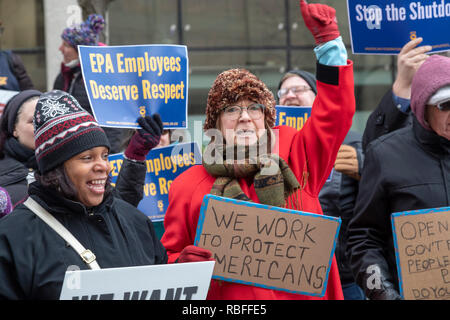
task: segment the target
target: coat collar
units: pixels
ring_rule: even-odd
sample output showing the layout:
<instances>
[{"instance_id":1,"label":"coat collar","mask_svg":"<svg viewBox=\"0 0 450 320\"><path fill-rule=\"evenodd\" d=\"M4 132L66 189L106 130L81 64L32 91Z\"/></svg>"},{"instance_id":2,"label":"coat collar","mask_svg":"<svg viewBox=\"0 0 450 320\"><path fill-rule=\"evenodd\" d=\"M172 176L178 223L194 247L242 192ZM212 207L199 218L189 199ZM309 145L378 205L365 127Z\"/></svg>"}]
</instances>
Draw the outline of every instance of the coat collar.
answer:
<instances>
[{"instance_id":1,"label":"coat collar","mask_svg":"<svg viewBox=\"0 0 450 320\"><path fill-rule=\"evenodd\" d=\"M415 117L413 117L413 130L416 138L423 147L423 148L432 153L438 156L446 155L450 154L450 141L445 138L438 135L434 132L426 129L419 123Z\"/></svg>"}]
</instances>

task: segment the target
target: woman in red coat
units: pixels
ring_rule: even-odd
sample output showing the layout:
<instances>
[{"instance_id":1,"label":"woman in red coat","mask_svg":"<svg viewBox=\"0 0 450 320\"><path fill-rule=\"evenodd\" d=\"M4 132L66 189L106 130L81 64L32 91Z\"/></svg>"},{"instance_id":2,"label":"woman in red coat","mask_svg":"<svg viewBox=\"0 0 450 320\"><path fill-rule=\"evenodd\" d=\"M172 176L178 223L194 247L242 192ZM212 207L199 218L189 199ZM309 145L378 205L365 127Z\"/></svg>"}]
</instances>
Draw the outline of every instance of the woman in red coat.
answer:
<instances>
[{"instance_id":1,"label":"woman in red coat","mask_svg":"<svg viewBox=\"0 0 450 320\"><path fill-rule=\"evenodd\" d=\"M203 164L192 167L179 176L172 184L169 194L169 206L164 220L165 234L161 240L167 251L170 262L182 262L190 252L190 261L196 260L191 257L197 255L199 260L206 260L204 249L193 246L201 205L205 195L211 194L309 212L323 214L318 198L319 192L331 171L339 148L350 128L355 106L352 62L346 59L346 53L336 25L334 9L324 5L302 3L302 13L308 28L312 30L317 42L323 44L315 51L319 61L317 65L317 96L313 105L311 116L301 131L285 126L273 127L275 120L275 101L273 95L257 77L243 69L228 70L218 76L209 92L204 130L216 129L203 157ZM207 299L343 299L336 261L333 257L326 293L323 298L308 296L235 283L212 280ZM279 183L272 184L269 179L260 179L261 166L246 164L227 164L216 159L230 160L217 155L230 147L235 151L241 147L245 148L245 153L234 152L236 156L252 154L249 150L256 145L260 146L258 156L264 155L279 161L281 170L270 173L269 178L275 178ZM322 24L317 15L330 19L331 23ZM190 251L185 249L190 246Z\"/></svg>"}]
</instances>

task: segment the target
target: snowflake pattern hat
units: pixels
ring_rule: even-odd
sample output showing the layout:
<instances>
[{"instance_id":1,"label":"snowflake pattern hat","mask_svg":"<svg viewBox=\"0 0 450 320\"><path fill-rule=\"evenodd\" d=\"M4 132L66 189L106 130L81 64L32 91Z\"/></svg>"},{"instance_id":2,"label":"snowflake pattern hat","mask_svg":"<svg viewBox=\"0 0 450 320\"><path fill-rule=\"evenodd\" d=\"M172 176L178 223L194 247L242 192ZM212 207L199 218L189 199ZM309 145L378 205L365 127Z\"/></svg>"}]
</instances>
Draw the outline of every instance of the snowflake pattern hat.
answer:
<instances>
[{"instance_id":1,"label":"snowflake pattern hat","mask_svg":"<svg viewBox=\"0 0 450 320\"><path fill-rule=\"evenodd\" d=\"M91 114L90 114L81 107L76 99L68 93L58 90L53 91L42 94L38 100L34 116L35 142L35 153L40 173L44 174L60 165L74 156L82 152L95 147L104 146L110 149L110 145L106 136L103 130L98 124Z\"/></svg>"}]
</instances>

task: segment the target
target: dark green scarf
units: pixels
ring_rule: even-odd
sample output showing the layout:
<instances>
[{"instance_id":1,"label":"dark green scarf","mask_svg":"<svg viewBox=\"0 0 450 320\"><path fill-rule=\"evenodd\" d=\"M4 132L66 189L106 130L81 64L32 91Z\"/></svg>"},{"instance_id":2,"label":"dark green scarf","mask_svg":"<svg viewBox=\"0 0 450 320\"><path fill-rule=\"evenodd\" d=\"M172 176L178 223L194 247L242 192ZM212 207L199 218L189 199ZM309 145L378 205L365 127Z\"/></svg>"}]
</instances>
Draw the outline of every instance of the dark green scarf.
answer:
<instances>
[{"instance_id":1,"label":"dark green scarf","mask_svg":"<svg viewBox=\"0 0 450 320\"><path fill-rule=\"evenodd\" d=\"M251 201L245 194L241 188L238 181L239 178L248 178L253 179L255 190L259 200L263 204L280 207L286 207L286 201L290 195L300 187L298 180L287 164L282 158L275 154L267 153L250 155L250 147L243 147L233 146L232 149L224 149L223 145L218 145L210 144L205 151L214 150L213 155L220 155L213 161L204 161L209 159L204 156L203 165L207 172L216 178L210 193L214 195L226 197L246 201ZM234 157L230 159L225 155L229 155L232 150Z\"/></svg>"}]
</instances>

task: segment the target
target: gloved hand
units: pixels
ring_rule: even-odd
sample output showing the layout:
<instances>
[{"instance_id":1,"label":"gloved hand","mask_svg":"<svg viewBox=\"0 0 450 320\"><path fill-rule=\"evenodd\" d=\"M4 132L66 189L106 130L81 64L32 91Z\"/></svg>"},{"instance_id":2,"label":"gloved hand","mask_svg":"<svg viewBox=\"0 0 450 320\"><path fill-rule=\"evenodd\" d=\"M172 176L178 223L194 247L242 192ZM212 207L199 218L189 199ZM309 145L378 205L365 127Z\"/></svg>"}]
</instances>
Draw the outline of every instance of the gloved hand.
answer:
<instances>
[{"instance_id":1,"label":"gloved hand","mask_svg":"<svg viewBox=\"0 0 450 320\"><path fill-rule=\"evenodd\" d=\"M327 5L321 4L307 4L305 0L301 0L300 3L301 13L305 22L305 24L311 32L315 39L317 45L322 44L335 39L339 37L340 33L338 28L335 9Z\"/></svg>"},{"instance_id":2,"label":"gloved hand","mask_svg":"<svg viewBox=\"0 0 450 320\"><path fill-rule=\"evenodd\" d=\"M347 145L341 145L341 147L339 148L334 167L335 170L347 175L352 178L356 180L360 180L358 161L356 149L354 147Z\"/></svg>"},{"instance_id":3,"label":"gloved hand","mask_svg":"<svg viewBox=\"0 0 450 320\"><path fill-rule=\"evenodd\" d=\"M189 245L182 250L176 262L180 263L191 262L195 262L210 261L215 259L212 258L212 254L209 250L198 247L193 245Z\"/></svg>"},{"instance_id":4,"label":"gloved hand","mask_svg":"<svg viewBox=\"0 0 450 320\"><path fill-rule=\"evenodd\" d=\"M159 114L157 112L152 116L139 117L137 121L142 128L135 133L131 139L129 144L124 153L126 158L140 161L144 161L149 151L153 148L159 143L161 135L163 131L163 125Z\"/></svg>"}]
</instances>

